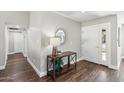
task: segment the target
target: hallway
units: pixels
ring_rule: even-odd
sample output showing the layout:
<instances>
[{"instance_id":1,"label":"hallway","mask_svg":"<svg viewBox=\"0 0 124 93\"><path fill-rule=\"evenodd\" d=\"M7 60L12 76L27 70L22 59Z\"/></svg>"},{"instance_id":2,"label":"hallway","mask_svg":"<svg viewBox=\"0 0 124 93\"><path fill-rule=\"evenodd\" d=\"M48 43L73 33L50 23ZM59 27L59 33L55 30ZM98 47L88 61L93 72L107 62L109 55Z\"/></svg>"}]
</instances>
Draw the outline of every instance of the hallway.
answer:
<instances>
[{"instance_id":1,"label":"hallway","mask_svg":"<svg viewBox=\"0 0 124 93\"><path fill-rule=\"evenodd\" d=\"M29 64L24 56L20 53L16 54L10 55L8 57L8 62L5 70L0 71L0 81L4 81L4 82L8 81L11 82L15 81L17 82L28 81L26 82L31 81L32 81L32 78L33 80L35 76L35 78L38 77L34 70L33 69Z\"/></svg>"}]
</instances>

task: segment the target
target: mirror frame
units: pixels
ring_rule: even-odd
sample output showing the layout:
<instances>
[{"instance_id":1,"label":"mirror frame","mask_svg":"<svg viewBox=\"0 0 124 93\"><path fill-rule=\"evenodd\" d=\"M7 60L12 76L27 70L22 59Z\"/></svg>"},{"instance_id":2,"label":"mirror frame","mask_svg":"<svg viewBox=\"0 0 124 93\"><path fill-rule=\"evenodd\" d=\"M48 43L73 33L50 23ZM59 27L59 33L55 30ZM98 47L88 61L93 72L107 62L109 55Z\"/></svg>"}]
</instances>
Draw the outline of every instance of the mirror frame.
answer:
<instances>
[{"instance_id":1,"label":"mirror frame","mask_svg":"<svg viewBox=\"0 0 124 93\"><path fill-rule=\"evenodd\" d=\"M59 31L59 30L63 31L64 35L64 41L60 43L60 45L64 44L66 39L66 34L64 29L62 28L58 28L55 33L55 37L60 37L62 36L57 36L57 34Z\"/></svg>"}]
</instances>

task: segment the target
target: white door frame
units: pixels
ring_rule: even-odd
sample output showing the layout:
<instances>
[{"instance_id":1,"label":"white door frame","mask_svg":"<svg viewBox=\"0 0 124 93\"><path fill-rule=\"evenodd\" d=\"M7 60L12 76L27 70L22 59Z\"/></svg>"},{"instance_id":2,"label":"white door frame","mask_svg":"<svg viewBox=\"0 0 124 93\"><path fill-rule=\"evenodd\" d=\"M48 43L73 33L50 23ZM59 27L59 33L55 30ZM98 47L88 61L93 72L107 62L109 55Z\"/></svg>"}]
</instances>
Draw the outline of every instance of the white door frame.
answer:
<instances>
[{"instance_id":1,"label":"white door frame","mask_svg":"<svg viewBox=\"0 0 124 93\"><path fill-rule=\"evenodd\" d=\"M107 51L109 52L107 53L107 63L106 66L108 66L109 67L111 62L111 28L110 27L111 26L111 23L107 22L107 23L101 23L102 24L90 25L90 26L85 26L85 27L98 26L100 27L100 30L102 30L102 28L104 29L105 27L108 26L108 31L107 31L107 40L106 40L107 41ZM101 60L101 64L106 65L102 63L102 60ZM100 51L101 51L101 46L100 46ZM101 59L99 58L99 60ZM83 26L82 29L83 29ZM101 34L101 31L100 31ZM101 39L101 36L100 36ZM101 42L98 42L101 43ZM84 57L81 57L84 58ZM102 26L104 26L102 27ZM101 45L99 44L99 45ZM100 52L99 52L100 53Z\"/></svg>"},{"instance_id":2,"label":"white door frame","mask_svg":"<svg viewBox=\"0 0 124 93\"><path fill-rule=\"evenodd\" d=\"M8 47L9 42L8 37L9 39L8 30L8 26L5 26L5 65L6 67L8 56L8 48L9 46Z\"/></svg>"},{"instance_id":3,"label":"white door frame","mask_svg":"<svg viewBox=\"0 0 124 93\"><path fill-rule=\"evenodd\" d=\"M8 27L16 27L18 25L6 25L5 28L5 66L7 62L7 58L9 53L8 54L9 43L9 39L8 41L9 37L9 32ZM24 44L24 49L26 49L25 42ZM16 52L12 52L11 54L15 53ZM24 32L24 34L25 34L25 33ZM25 39L25 38L24 37L24 39ZM24 54L24 51L23 52Z\"/></svg>"}]
</instances>

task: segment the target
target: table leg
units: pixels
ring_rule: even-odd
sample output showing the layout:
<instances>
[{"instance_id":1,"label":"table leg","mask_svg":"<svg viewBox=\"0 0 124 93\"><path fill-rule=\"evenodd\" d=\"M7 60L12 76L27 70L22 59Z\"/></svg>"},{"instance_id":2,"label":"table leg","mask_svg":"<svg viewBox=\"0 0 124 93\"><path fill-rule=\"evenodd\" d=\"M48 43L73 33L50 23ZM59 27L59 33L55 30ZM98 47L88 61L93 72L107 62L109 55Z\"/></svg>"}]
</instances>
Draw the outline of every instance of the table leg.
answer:
<instances>
[{"instance_id":1,"label":"table leg","mask_svg":"<svg viewBox=\"0 0 124 93\"><path fill-rule=\"evenodd\" d=\"M68 70L70 67L70 56L68 56Z\"/></svg>"},{"instance_id":2,"label":"table leg","mask_svg":"<svg viewBox=\"0 0 124 93\"><path fill-rule=\"evenodd\" d=\"M76 71L77 59L77 54L75 54L75 69Z\"/></svg>"},{"instance_id":3,"label":"table leg","mask_svg":"<svg viewBox=\"0 0 124 93\"><path fill-rule=\"evenodd\" d=\"M56 60L53 60L53 79L54 81L56 77L55 68L55 64Z\"/></svg>"},{"instance_id":4,"label":"table leg","mask_svg":"<svg viewBox=\"0 0 124 93\"><path fill-rule=\"evenodd\" d=\"M48 68L49 70L48 65L49 61L47 56L47 76L48 74Z\"/></svg>"}]
</instances>

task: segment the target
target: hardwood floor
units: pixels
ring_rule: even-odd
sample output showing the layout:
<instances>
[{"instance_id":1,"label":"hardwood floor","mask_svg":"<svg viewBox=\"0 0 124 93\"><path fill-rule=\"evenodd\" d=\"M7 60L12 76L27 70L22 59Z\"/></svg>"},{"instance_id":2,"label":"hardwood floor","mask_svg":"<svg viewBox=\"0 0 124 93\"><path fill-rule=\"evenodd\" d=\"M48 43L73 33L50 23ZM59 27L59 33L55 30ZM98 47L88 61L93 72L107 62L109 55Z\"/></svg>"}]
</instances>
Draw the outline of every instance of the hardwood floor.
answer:
<instances>
[{"instance_id":1,"label":"hardwood floor","mask_svg":"<svg viewBox=\"0 0 124 93\"><path fill-rule=\"evenodd\" d=\"M77 69L76 71L73 69L67 72L66 71L66 65L64 68L63 74L57 77L56 82L113 82L124 81L124 62L122 62L119 70L118 71L110 69L104 66L103 66L88 62L89 61L81 61L77 63ZM8 58L8 62L5 70L1 70L0 73L0 81L3 82L52 82L52 78L49 76L45 76L41 78L39 78L39 77L27 61L27 59L21 54L15 54L13 55L9 55Z\"/></svg>"}]
</instances>

